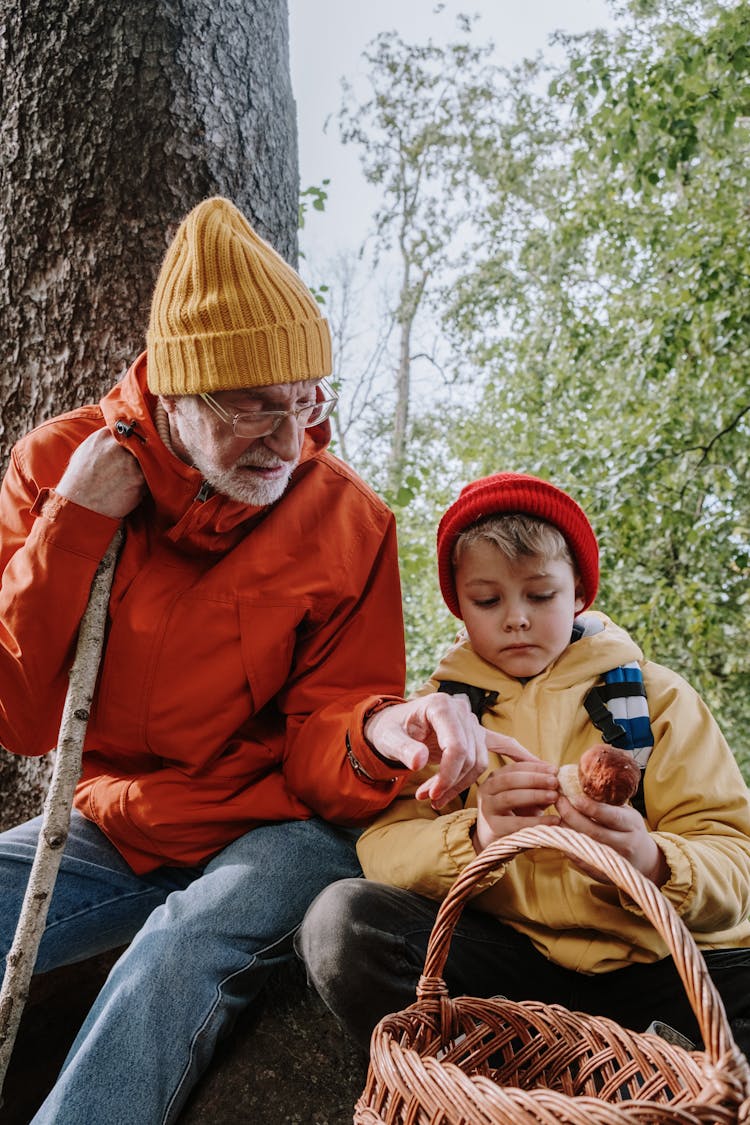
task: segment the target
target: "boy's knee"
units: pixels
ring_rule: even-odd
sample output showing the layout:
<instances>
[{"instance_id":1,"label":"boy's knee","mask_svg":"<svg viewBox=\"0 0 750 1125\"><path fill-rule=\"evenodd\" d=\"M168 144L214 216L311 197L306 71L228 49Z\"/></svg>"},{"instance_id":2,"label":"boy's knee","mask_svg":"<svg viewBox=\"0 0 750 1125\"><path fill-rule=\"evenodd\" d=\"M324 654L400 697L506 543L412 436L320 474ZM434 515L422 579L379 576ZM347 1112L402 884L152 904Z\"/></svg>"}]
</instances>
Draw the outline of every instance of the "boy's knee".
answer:
<instances>
[{"instance_id":1,"label":"boy's knee","mask_svg":"<svg viewBox=\"0 0 750 1125\"><path fill-rule=\"evenodd\" d=\"M316 983L338 973L341 964L351 964L351 957L358 940L359 920L362 915L361 902L370 898L368 885L364 880L356 878L343 880L329 885L318 895L309 908L295 940L295 945L298 955L304 960L309 974Z\"/></svg>"}]
</instances>

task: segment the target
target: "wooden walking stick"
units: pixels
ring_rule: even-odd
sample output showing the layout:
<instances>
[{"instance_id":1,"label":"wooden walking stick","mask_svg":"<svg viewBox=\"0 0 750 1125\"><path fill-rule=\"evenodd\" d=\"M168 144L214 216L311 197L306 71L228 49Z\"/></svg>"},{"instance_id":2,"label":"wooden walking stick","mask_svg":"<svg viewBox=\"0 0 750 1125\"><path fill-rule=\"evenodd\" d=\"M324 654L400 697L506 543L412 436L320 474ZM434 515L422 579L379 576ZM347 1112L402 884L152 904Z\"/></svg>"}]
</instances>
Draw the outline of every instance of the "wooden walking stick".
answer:
<instances>
[{"instance_id":1,"label":"wooden walking stick","mask_svg":"<svg viewBox=\"0 0 750 1125\"><path fill-rule=\"evenodd\" d=\"M51 782L44 806L42 826L13 943L8 955L0 997L0 1106L2 1102L2 1088L26 1001L40 942L44 931L49 905L69 830L72 804L75 788L81 773L83 745L101 657L112 577L123 533L118 529L95 573L87 606L80 623L77 645L64 706Z\"/></svg>"}]
</instances>

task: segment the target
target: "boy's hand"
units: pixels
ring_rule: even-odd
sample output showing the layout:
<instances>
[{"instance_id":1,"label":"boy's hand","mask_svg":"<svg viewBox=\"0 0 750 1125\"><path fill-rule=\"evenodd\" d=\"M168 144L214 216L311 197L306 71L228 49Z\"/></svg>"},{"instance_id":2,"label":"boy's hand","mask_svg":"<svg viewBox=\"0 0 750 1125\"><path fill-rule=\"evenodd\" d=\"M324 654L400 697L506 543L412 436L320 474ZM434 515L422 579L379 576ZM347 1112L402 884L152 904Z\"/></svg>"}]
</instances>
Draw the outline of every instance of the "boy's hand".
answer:
<instances>
[{"instance_id":1,"label":"boy's hand","mask_svg":"<svg viewBox=\"0 0 750 1125\"><path fill-rule=\"evenodd\" d=\"M558 799L557 768L535 757L513 740L506 738L506 748L491 747L511 760L488 775L480 785L478 791L478 816L473 841L475 851L479 854L492 842L525 827L559 823L559 816L551 814L545 815L544 811Z\"/></svg>"},{"instance_id":2,"label":"boy's hand","mask_svg":"<svg viewBox=\"0 0 750 1125\"><path fill-rule=\"evenodd\" d=\"M420 785L416 792L417 799L430 801L435 808L441 808L474 782L488 767L487 747L495 749L498 741L511 744L513 740L503 739L482 727L471 710L467 696L437 692L389 707L371 716L365 724L364 736L381 756L404 765L416 772L431 762L439 764L438 772Z\"/></svg>"},{"instance_id":3,"label":"boy's hand","mask_svg":"<svg viewBox=\"0 0 750 1125\"><path fill-rule=\"evenodd\" d=\"M596 841L610 846L625 858L642 874L660 887L669 879L669 869L664 855L639 812L630 805L614 806L595 801L583 795L571 799L560 794L555 804L563 825L585 834ZM582 862L576 864L599 882L609 882Z\"/></svg>"}]
</instances>

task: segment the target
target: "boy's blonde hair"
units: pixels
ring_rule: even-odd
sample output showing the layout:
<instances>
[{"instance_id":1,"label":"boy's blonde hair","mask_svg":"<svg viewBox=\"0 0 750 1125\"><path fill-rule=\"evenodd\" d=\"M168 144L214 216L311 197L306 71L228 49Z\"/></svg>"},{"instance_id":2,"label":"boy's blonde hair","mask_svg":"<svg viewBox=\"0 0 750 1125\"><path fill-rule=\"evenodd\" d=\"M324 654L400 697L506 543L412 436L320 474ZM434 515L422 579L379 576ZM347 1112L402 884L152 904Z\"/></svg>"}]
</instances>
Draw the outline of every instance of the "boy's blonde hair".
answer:
<instances>
[{"instance_id":1,"label":"boy's blonde hair","mask_svg":"<svg viewBox=\"0 0 750 1125\"><path fill-rule=\"evenodd\" d=\"M519 513L488 516L474 523L461 532L453 548L452 565L456 568L464 550L477 541L486 541L494 545L508 561L515 562L520 558L537 557L546 562L563 559L570 564L576 577L579 577L576 565L565 538L557 528L545 520Z\"/></svg>"}]
</instances>

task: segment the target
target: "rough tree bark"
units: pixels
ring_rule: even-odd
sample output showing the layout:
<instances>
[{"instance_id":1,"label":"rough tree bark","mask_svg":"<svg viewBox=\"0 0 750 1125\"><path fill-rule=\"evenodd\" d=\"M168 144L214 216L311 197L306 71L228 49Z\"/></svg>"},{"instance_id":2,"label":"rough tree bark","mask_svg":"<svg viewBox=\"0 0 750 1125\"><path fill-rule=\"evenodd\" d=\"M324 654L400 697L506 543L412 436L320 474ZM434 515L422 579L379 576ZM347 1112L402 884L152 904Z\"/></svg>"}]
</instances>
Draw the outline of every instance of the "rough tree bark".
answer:
<instances>
[{"instance_id":1,"label":"rough tree bark","mask_svg":"<svg viewBox=\"0 0 750 1125\"><path fill-rule=\"evenodd\" d=\"M151 291L163 253L180 219L200 199L216 193L230 197L286 258L296 265L298 185L295 107L290 86L287 0L79 0L0 0L0 399L0 465L4 468L12 443L31 426L74 405L98 399L143 348ZM48 780L48 763L19 762L0 754L0 829L37 811Z\"/></svg>"}]
</instances>

